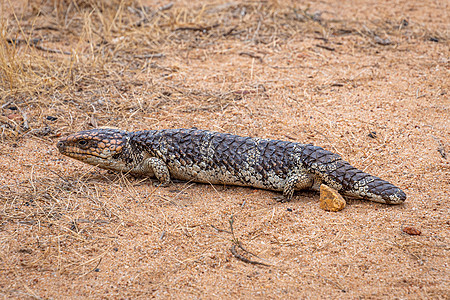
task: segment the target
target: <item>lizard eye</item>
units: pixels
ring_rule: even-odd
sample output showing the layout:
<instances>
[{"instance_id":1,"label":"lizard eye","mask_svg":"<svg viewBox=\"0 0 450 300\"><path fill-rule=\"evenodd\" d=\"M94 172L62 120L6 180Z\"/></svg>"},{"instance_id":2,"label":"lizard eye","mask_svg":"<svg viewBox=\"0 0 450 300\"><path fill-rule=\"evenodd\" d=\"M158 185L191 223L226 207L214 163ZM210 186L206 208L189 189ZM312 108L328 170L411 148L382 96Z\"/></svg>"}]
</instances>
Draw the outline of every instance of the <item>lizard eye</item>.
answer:
<instances>
[{"instance_id":1,"label":"lizard eye","mask_svg":"<svg viewBox=\"0 0 450 300\"><path fill-rule=\"evenodd\" d=\"M81 140L77 142L79 143L78 144L81 146L86 146L88 144L87 140Z\"/></svg>"}]
</instances>

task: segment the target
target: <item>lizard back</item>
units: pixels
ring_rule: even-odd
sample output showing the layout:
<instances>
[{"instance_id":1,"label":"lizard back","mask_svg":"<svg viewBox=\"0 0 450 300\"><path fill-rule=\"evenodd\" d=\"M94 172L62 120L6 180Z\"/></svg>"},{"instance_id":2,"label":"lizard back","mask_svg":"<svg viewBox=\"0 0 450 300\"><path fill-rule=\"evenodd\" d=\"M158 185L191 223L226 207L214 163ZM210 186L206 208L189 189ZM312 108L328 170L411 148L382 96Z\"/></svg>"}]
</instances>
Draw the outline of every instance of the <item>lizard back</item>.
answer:
<instances>
[{"instance_id":1,"label":"lizard back","mask_svg":"<svg viewBox=\"0 0 450 300\"><path fill-rule=\"evenodd\" d=\"M284 182L289 172L297 167L292 159L295 149L299 144L282 141L244 137L234 135L203 130L187 129L175 129L171 130L161 130L139 131L131 134L130 145L157 157L164 161L169 168L172 177L184 180L191 180L215 184L227 184L247 186L282 191L284 187Z\"/></svg>"},{"instance_id":2,"label":"lizard back","mask_svg":"<svg viewBox=\"0 0 450 300\"><path fill-rule=\"evenodd\" d=\"M347 195L387 203L402 203L406 198L405 193L392 184L386 181L355 168L336 154L317 146L277 140L243 137L230 134L194 129L169 129L163 130L139 131L131 133L130 144L163 160L168 166L173 178L218 184L227 184L249 186L279 191L283 190L289 177L298 174L307 174L314 175L315 183L310 187L317 190L322 182Z\"/></svg>"}]
</instances>

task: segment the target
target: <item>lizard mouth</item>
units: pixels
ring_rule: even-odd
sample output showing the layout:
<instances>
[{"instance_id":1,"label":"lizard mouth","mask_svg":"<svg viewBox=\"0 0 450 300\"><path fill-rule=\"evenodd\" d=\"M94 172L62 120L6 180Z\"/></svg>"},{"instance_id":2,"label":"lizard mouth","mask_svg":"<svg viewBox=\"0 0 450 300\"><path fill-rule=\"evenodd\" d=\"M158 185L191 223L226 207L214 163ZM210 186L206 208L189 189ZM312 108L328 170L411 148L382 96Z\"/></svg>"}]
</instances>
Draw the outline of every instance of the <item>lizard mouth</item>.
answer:
<instances>
[{"instance_id":1,"label":"lizard mouth","mask_svg":"<svg viewBox=\"0 0 450 300\"><path fill-rule=\"evenodd\" d=\"M84 161L89 159L90 158L97 160L107 160L108 158L109 157L103 155L100 153L92 151L82 151L76 147L73 147L68 145L63 142L65 141L59 141L56 146L61 154L80 160Z\"/></svg>"}]
</instances>

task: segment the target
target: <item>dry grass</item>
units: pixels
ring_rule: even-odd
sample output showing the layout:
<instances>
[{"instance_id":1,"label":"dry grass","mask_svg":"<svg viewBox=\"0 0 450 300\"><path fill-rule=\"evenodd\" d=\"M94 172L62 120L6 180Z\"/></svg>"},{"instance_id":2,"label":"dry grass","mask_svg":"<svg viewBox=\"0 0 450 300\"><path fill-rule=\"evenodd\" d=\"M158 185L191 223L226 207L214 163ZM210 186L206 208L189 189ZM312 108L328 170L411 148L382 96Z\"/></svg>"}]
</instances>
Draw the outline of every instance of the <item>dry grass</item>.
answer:
<instances>
[{"instance_id":1,"label":"dry grass","mask_svg":"<svg viewBox=\"0 0 450 300\"><path fill-rule=\"evenodd\" d=\"M391 8L389 3L354 2L210 1L205 5L199 2L103 1L4 1L0 6L0 169L0 295L7 298L111 297L116 298L156 297L289 298L448 298L449 280L448 190L450 174L449 159L449 42L448 5L444 2L402 2ZM109 173L60 157L53 145L62 134L99 126L114 126L130 130L194 126L246 135L311 142L337 152L359 167L404 187L409 197L406 205L391 207L354 200L342 213L332 214L319 210L314 193L300 193L292 203L275 203L271 192L241 188L177 183L168 188L155 188L150 180ZM229 248L240 243L258 258L246 255L270 266L248 264L235 258ZM404 226L415 226L422 230L422 236L409 236L401 232ZM230 235L230 217L234 216L234 235ZM375 139L367 136L376 131Z\"/></svg>"}]
</instances>

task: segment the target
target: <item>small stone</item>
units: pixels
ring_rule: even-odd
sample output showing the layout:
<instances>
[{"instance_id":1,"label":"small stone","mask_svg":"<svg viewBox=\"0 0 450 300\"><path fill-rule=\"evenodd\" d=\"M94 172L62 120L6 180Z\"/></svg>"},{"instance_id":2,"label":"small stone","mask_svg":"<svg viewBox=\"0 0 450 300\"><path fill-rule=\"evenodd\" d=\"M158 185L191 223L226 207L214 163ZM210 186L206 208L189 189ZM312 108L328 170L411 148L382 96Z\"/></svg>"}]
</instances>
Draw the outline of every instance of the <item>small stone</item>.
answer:
<instances>
[{"instance_id":1,"label":"small stone","mask_svg":"<svg viewBox=\"0 0 450 300\"><path fill-rule=\"evenodd\" d=\"M346 204L346 202L340 194L334 189L324 184L323 183L320 187L320 208L327 211L332 211L334 212L339 211L345 208Z\"/></svg>"},{"instance_id":2,"label":"small stone","mask_svg":"<svg viewBox=\"0 0 450 300\"><path fill-rule=\"evenodd\" d=\"M374 131L373 131L369 133L368 136L369 137L375 139L377 137L377 133Z\"/></svg>"},{"instance_id":3,"label":"small stone","mask_svg":"<svg viewBox=\"0 0 450 300\"><path fill-rule=\"evenodd\" d=\"M421 231L413 227L410 226L408 227L403 228L403 232L404 232L410 235L421 235Z\"/></svg>"},{"instance_id":4,"label":"small stone","mask_svg":"<svg viewBox=\"0 0 450 300\"><path fill-rule=\"evenodd\" d=\"M389 38L383 39L378 36L374 36L376 37L374 38L376 43L382 45L391 45L392 43L390 39Z\"/></svg>"},{"instance_id":5,"label":"small stone","mask_svg":"<svg viewBox=\"0 0 450 300\"><path fill-rule=\"evenodd\" d=\"M23 119L22 115L14 113L12 114L7 115L7 118L11 120L20 122L24 120Z\"/></svg>"},{"instance_id":6,"label":"small stone","mask_svg":"<svg viewBox=\"0 0 450 300\"><path fill-rule=\"evenodd\" d=\"M55 121L59 118L52 116L47 116L46 119L50 121Z\"/></svg>"},{"instance_id":7,"label":"small stone","mask_svg":"<svg viewBox=\"0 0 450 300\"><path fill-rule=\"evenodd\" d=\"M431 37L430 36L429 41L435 42L439 42L439 39L435 37Z\"/></svg>"}]
</instances>

